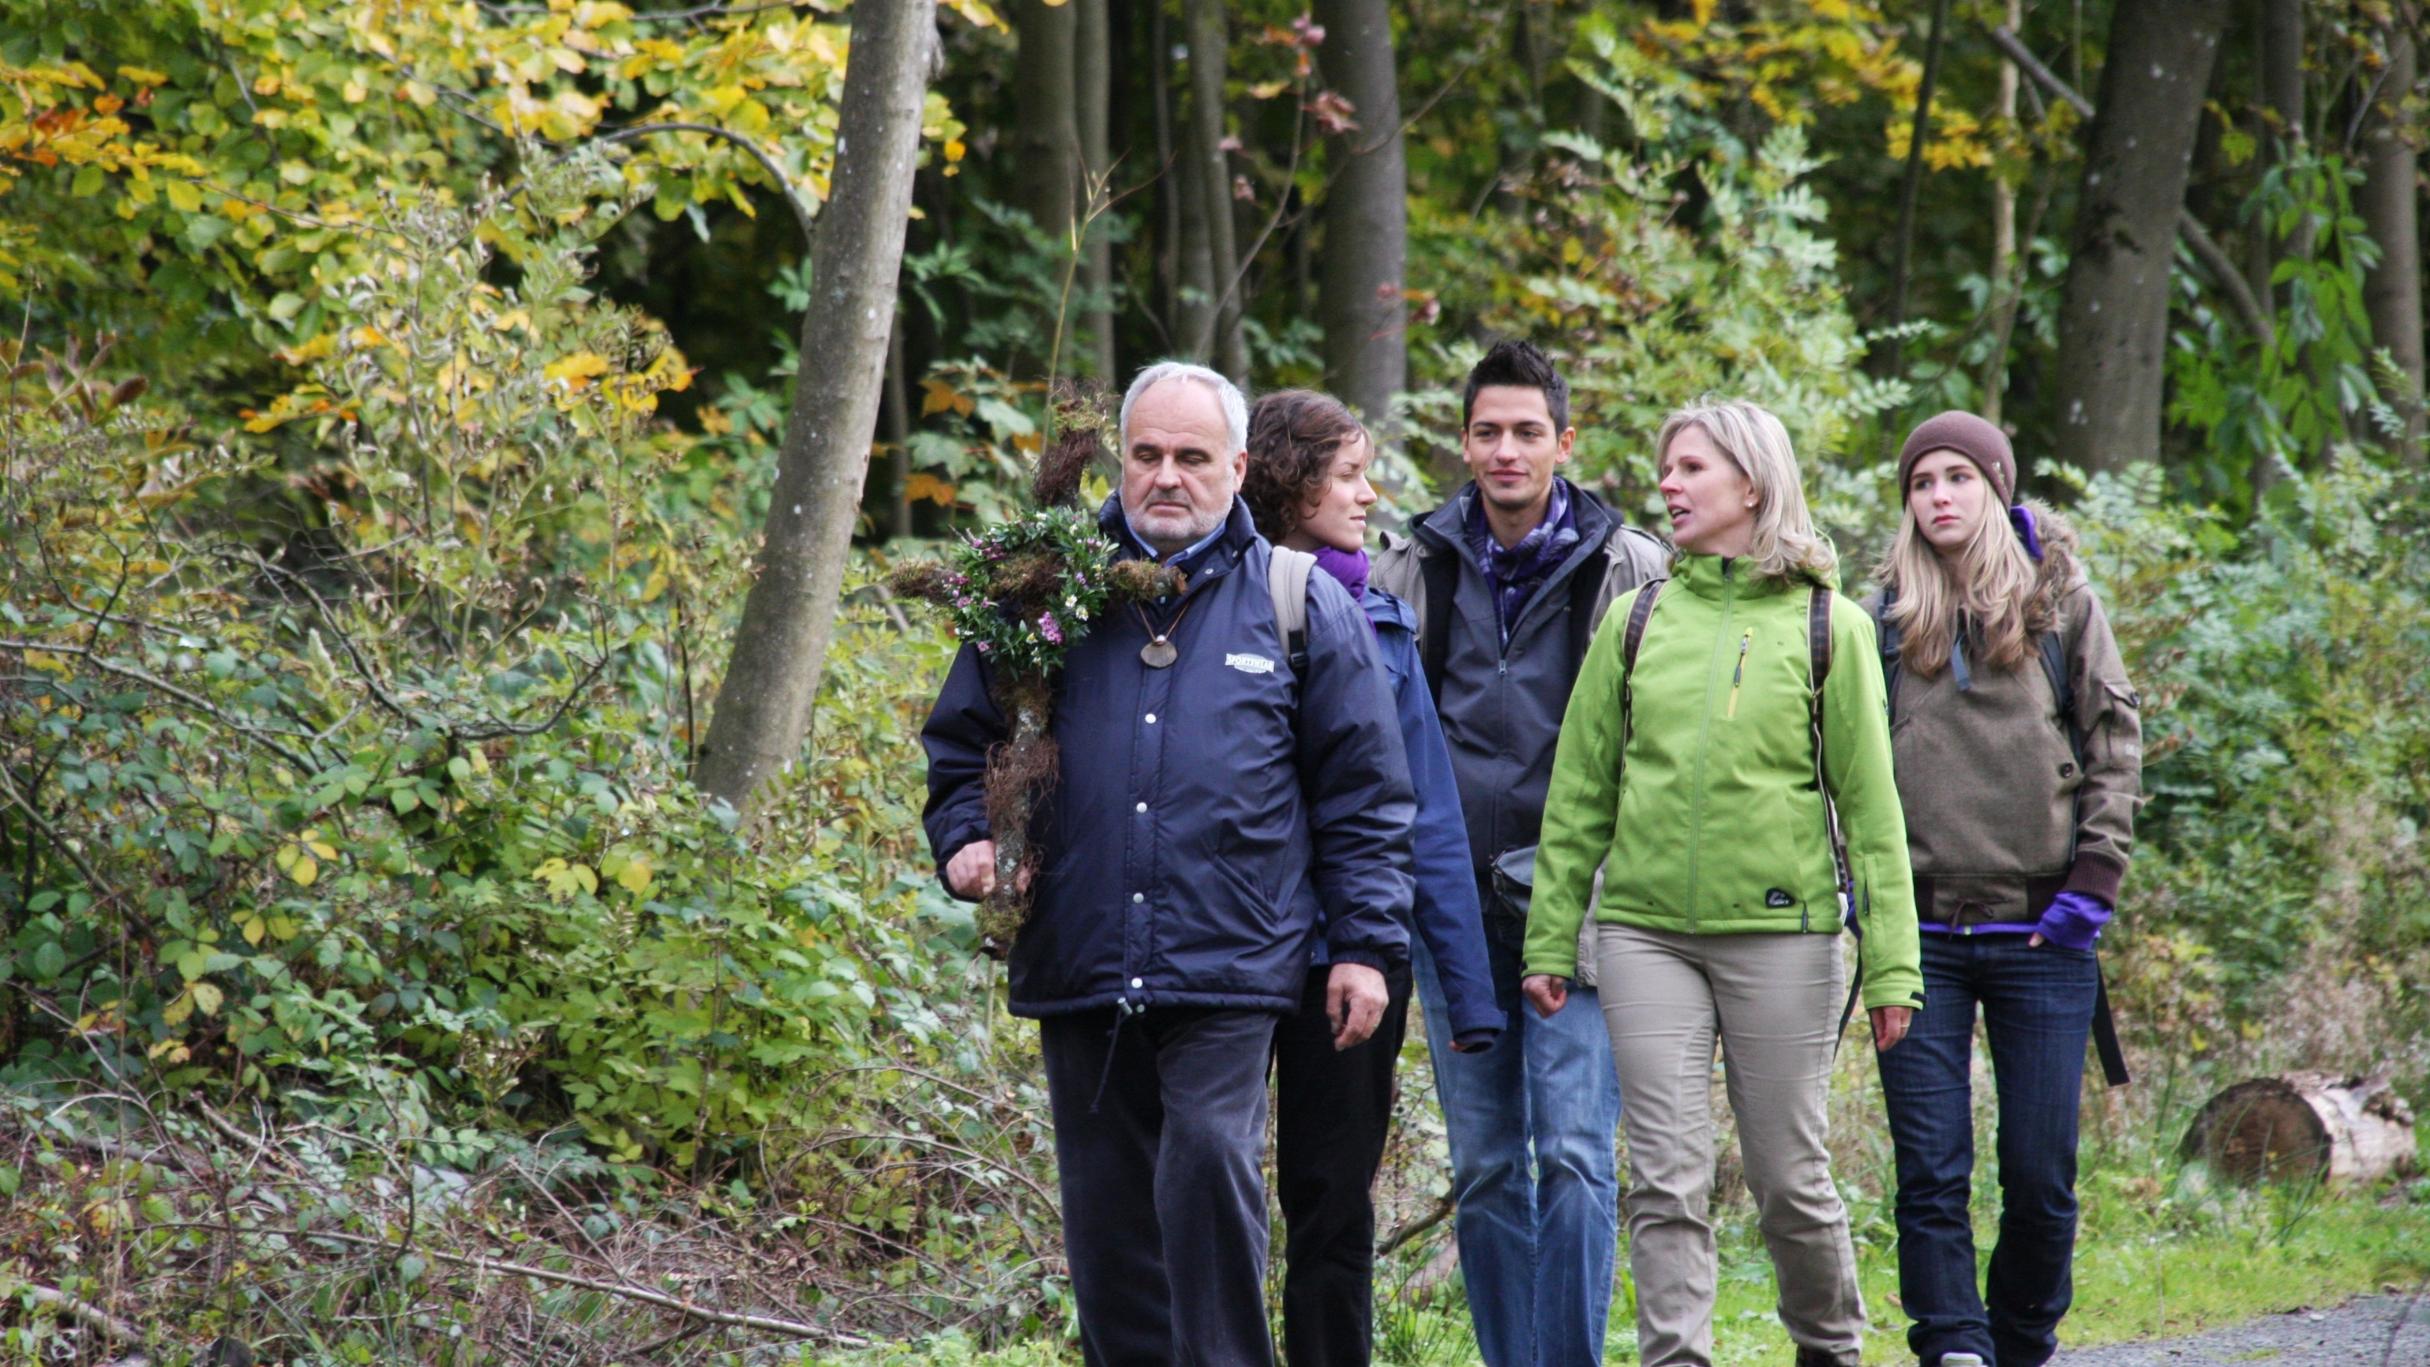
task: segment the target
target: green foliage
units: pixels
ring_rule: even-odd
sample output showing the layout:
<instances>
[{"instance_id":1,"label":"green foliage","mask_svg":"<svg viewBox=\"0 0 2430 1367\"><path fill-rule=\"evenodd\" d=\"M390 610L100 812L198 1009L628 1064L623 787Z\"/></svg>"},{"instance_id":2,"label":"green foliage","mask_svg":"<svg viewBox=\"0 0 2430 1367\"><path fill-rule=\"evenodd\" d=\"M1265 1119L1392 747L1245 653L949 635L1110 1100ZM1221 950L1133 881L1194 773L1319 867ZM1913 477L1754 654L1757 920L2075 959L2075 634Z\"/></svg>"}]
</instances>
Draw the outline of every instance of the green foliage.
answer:
<instances>
[{"instance_id":1,"label":"green foliage","mask_svg":"<svg viewBox=\"0 0 2430 1367\"><path fill-rule=\"evenodd\" d=\"M1833 475L1830 466L1865 419L1905 401L1904 383L1865 379L1855 369L1864 347L1836 280L1838 250L1823 233L1824 202L1805 181L1822 165L1796 126L1780 124L1752 146L1703 113L1693 84L1606 25L1588 22L1576 74L1620 109L1627 132L1608 143L1573 133L1547 138L1560 157L1522 189L1519 206L1482 223L1425 221L1413 225L1413 255L1437 254L1461 274L1443 291L1442 308L1465 326L1537 338L1556 348L1571 387L1577 477L1599 485L1633 515L1651 505L1655 480L1651 442L1667 410L1702 393L1749 398L1780 413L1820 490L1819 510L1827 523L1869 527L1878 505L1873 474ZM1430 358L1435 384L1411 401L1422 431L1444 437L1458 430L1456 381L1476 355L1472 342L1443 347ZM1495 252L1454 251L1453 240L1473 242L1480 228L1498 246Z\"/></svg>"},{"instance_id":2,"label":"green foliage","mask_svg":"<svg viewBox=\"0 0 2430 1367\"><path fill-rule=\"evenodd\" d=\"M2180 466L2179 480L2205 497L2246 505L2257 492L2249 481L2258 472L2319 467L2321 456L2350 443L2350 433L2368 432L2361 415L2382 398L2369 366L2373 335L2362 297L2363 273L2380 258L2350 200L2363 175L2340 158L2297 151L2264 173L2245 208L2246 217L2280 254L2269 284L2285 300L2276 312L2273 338L2248 338L2238 321L2203 306L2189 280L2180 280L2188 320L2171 335L2169 418L2204 434L2197 457Z\"/></svg>"},{"instance_id":3,"label":"green foliage","mask_svg":"<svg viewBox=\"0 0 2430 1367\"><path fill-rule=\"evenodd\" d=\"M2411 1089L2430 1079L2430 1057L2403 1042L2423 1039L2422 1002L2404 987L2430 968L2430 861L2421 836L2430 819L2430 696L2418 664L2430 647L2430 562L2423 553L2425 496L2418 473L2398 475L2358 461L2280 486L2257 525L2237 533L2217 514L2168 502L2156 470L2093 484L2076 516L2144 698L2147 806L2138 822L2138 857L2120 920L2125 989L2167 1050L2199 1055L2257 1040L2262 1060L2350 1060L2332 1066L2392 1066Z\"/></svg>"}]
</instances>

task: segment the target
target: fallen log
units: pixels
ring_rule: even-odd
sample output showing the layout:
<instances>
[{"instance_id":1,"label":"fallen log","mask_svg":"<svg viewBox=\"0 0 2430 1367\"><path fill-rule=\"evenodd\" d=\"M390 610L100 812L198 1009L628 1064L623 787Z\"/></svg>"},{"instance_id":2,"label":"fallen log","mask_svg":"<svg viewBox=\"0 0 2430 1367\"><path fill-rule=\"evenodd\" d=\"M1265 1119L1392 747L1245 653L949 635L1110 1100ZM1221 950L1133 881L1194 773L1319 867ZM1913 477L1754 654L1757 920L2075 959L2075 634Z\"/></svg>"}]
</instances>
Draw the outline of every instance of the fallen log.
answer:
<instances>
[{"instance_id":1,"label":"fallen log","mask_svg":"<svg viewBox=\"0 0 2430 1367\"><path fill-rule=\"evenodd\" d=\"M2413 1116L2405 1101L2391 1089L2388 1075L2340 1077L2323 1073L2296 1072L2238 1082L2213 1098L2197 1115L2180 1146L2181 1157L2201 1160L2221 1175L2243 1183L2264 1180L2316 1180L2339 1185L2367 1183L2416 1164L2417 1148Z\"/></svg>"}]
</instances>

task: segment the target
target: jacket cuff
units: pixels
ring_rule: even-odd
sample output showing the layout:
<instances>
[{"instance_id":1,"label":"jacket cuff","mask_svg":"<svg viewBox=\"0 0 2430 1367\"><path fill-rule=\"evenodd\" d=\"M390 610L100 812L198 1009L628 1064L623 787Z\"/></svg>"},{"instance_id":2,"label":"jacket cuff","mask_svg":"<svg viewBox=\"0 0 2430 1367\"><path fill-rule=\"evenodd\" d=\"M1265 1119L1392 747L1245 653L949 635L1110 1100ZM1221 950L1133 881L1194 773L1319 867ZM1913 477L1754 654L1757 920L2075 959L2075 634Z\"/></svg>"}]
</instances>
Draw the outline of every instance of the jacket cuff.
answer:
<instances>
[{"instance_id":1,"label":"jacket cuff","mask_svg":"<svg viewBox=\"0 0 2430 1367\"><path fill-rule=\"evenodd\" d=\"M1371 968L1389 976L1394 967L1393 961L1384 954L1362 948L1328 947L1327 958L1331 965L1356 964Z\"/></svg>"},{"instance_id":2,"label":"jacket cuff","mask_svg":"<svg viewBox=\"0 0 2430 1367\"><path fill-rule=\"evenodd\" d=\"M1468 1052L1483 1052L1490 1049L1504 1031L1500 1025L1490 1027L1474 1028L1458 1032L1454 1038L1455 1048Z\"/></svg>"},{"instance_id":3,"label":"jacket cuff","mask_svg":"<svg viewBox=\"0 0 2430 1367\"><path fill-rule=\"evenodd\" d=\"M2099 855L2080 854L2070 868L2062 892L2079 892L2096 898L2108 906L2115 907L2126 870L2123 865Z\"/></svg>"}]
</instances>

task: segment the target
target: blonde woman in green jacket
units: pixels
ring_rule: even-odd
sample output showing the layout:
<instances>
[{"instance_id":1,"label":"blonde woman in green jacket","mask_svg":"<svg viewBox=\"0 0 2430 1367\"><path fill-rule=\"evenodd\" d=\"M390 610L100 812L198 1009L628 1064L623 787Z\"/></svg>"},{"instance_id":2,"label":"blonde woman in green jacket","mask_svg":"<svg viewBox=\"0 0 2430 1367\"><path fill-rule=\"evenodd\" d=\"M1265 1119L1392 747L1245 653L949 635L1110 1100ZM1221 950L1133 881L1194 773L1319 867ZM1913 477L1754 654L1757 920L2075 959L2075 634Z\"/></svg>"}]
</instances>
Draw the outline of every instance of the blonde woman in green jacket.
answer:
<instances>
[{"instance_id":1,"label":"blonde woman in green jacket","mask_svg":"<svg viewBox=\"0 0 2430 1367\"><path fill-rule=\"evenodd\" d=\"M1847 894L1859 929L1863 995L1877 1049L1893 1048L1922 999L1916 918L1873 628L1863 610L1837 594L1836 556L1811 526L1787 432L1773 415L1747 402L1714 402L1675 411L1657 436L1661 486L1679 553L1671 577L1614 603L1587 656L1564 718L1539 846L1522 991L1544 1016L1564 1007L1582 922L1602 870L1594 948L1629 1140L1628 1241L1644 1367L1711 1363L1715 1259L1708 1207L1713 1161L1711 1066L1719 1043L1747 1176L1778 1281L1778 1313L1806 1364L1858 1364L1865 1321L1845 1212L1829 1174L1824 1103L1842 997L1842 894L1825 785L1846 838ZM1830 642L1819 700L1814 697L1815 628ZM1633 667L1624 659L1632 618L1643 620Z\"/></svg>"}]
</instances>

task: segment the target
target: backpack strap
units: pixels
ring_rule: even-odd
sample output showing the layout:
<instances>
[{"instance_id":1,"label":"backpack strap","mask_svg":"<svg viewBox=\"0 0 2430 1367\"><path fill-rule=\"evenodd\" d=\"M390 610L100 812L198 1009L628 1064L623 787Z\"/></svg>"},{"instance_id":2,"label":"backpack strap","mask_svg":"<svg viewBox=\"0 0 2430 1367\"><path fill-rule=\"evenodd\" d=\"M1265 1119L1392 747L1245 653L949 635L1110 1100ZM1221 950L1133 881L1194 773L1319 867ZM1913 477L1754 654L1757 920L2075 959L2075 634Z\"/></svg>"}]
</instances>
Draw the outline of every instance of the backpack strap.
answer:
<instances>
[{"instance_id":1,"label":"backpack strap","mask_svg":"<svg viewBox=\"0 0 2430 1367\"><path fill-rule=\"evenodd\" d=\"M1858 940L1860 948L1834 1039L1835 1053L1860 998L1863 970L1861 948L1862 932L1844 834L1827 774L1823 691L1832 665L1832 616L1834 593L1819 584L1810 589L1808 607L1809 678L1809 723L1817 789L1824 806L1827 836L1833 861L1840 920Z\"/></svg>"},{"instance_id":2,"label":"backpack strap","mask_svg":"<svg viewBox=\"0 0 2430 1367\"><path fill-rule=\"evenodd\" d=\"M1896 586L1886 586L1872 614L1880 653L1887 711L1890 721L1895 722L1902 639L1900 629L1890 618L1890 609L1896 600Z\"/></svg>"},{"instance_id":3,"label":"backpack strap","mask_svg":"<svg viewBox=\"0 0 2430 1367\"><path fill-rule=\"evenodd\" d=\"M1633 673L1647 627L1666 579L1657 576L1639 586L1624 628L1621 694L1623 721L1623 747L1633 735Z\"/></svg>"},{"instance_id":4,"label":"backpack strap","mask_svg":"<svg viewBox=\"0 0 2430 1367\"><path fill-rule=\"evenodd\" d=\"M1458 560L1455 552L1442 551L1428 556L1421 541L1415 551L1424 597L1419 643L1421 664L1431 694L1439 709L1449 649L1449 637L1457 588Z\"/></svg>"},{"instance_id":5,"label":"backpack strap","mask_svg":"<svg viewBox=\"0 0 2430 1367\"><path fill-rule=\"evenodd\" d=\"M1307 662L1307 595L1310 576L1316 564L1314 555L1270 543L1269 585L1276 622L1283 639L1289 664L1295 675L1303 673Z\"/></svg>"}]
</instances>

